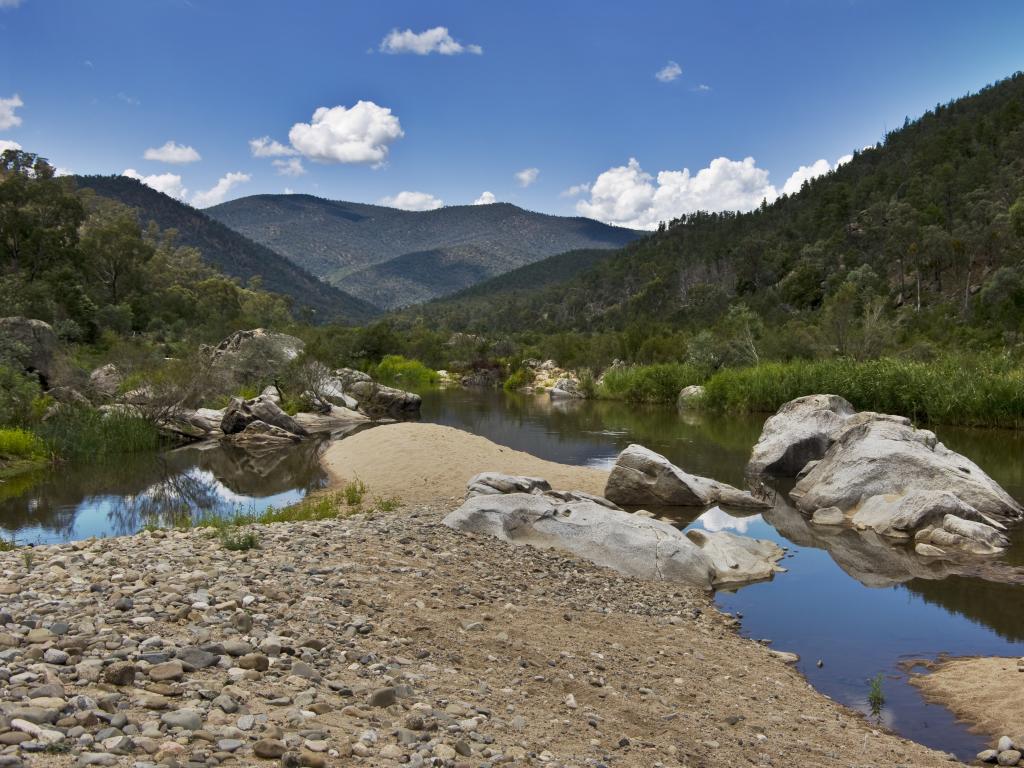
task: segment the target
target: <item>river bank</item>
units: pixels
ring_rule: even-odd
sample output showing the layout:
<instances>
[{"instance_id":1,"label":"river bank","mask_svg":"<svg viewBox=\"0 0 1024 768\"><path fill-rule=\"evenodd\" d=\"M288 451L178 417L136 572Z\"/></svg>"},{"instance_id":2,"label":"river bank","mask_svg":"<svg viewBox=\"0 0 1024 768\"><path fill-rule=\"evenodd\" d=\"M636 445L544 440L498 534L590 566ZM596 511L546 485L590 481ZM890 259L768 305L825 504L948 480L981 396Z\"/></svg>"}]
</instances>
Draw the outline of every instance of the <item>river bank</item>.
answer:
<instances>
[{"instance_id":1,"label":"river bank","mask_svg":"<svg viewBox=\"0 0 1024 768\"><path fill-rule=\"evenodd\" d=\"M257 526L260 550L231 552L204 530L162 532L44 547L0 554L6 628L3 742L25 751L45 748L24 761L34 766L179 764L285 758L285 765L340 765L356 755L364 765L453 765L512 764L657 766L757 763L792 766L824 764L946 766L949 757L873 728L865 719L814 692L802 677L758 643L742 639L702 592L664 583L640 582L562 555L450 531L439 523L448 507L419 503L369 517Z\"/></svg>"}]
</instances>

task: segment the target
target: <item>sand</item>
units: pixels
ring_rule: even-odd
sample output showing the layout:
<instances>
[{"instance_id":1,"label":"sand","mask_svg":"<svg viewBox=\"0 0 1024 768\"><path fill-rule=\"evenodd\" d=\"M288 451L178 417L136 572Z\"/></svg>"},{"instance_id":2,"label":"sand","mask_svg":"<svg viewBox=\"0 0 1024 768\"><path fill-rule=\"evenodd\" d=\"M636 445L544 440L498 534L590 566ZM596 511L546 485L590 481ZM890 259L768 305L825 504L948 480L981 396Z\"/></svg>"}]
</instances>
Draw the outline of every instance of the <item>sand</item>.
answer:
<instances>
[{"instance_id":1,"label":"sand","mask_svg":"<svg viewBox=\"0 0 1024 768\"><path fill-rule=\"evenodd\" d=\"M605 471L550 462L492 442L485 438L447 426L421 423L397 423L373 428L333 443L321 457L321 463L329 474L332 486L340 486L354 478L366 483L372 495L397 498L406 503L461 500L465 495L467 481L475 474L486 471L500 471L506 474L524 475L545 478L555 489L578 490L601 495L609 473Z\"/></svg>"},{"instance_id":2,"label":"sand","mask_svg":"<svg viewBox=\"0 0 1024 768\"><path fill-rule=\"evenodd\" d=\"M919 688L927 699L947 707L961 720L969 724L976 731L990 736L993 744L1001 736L1009 736L1018 744L1024 743L1024 696L1020 693L1024 682L1024 673L1017 671L1018 662L1016 658L985 657L953 659L937 664L931 672L913 677L911 682Z\"/></svg>"}]
</instances>

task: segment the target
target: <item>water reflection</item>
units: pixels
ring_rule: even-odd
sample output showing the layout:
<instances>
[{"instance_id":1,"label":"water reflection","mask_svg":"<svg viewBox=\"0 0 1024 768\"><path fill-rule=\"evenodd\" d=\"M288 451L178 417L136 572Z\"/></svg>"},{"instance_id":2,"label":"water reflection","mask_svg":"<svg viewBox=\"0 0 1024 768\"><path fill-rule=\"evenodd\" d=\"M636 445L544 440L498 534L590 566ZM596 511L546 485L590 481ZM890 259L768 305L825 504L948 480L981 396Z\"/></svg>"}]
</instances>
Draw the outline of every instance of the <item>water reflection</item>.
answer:
<instances>
[{"instance_id":1,"label":"water reflection","mask_svg":"<svg viewBox=\"0 0 1024 768\"><path fill-rule=\"evenodd\" d=\"M148 525L173 526L192 516L230 514L237 510L261 511L271 505L279 506L294 502L310 490L323 486L326 478L317 460L319 443L311 441L256 456L216 443L199 444L164 453L120 458L114 463L61 465L37 478L33 486L0 499L0 525L5 536L27 543L45 543L99 536L130 534Z\"/></svg>"}]
</instances>

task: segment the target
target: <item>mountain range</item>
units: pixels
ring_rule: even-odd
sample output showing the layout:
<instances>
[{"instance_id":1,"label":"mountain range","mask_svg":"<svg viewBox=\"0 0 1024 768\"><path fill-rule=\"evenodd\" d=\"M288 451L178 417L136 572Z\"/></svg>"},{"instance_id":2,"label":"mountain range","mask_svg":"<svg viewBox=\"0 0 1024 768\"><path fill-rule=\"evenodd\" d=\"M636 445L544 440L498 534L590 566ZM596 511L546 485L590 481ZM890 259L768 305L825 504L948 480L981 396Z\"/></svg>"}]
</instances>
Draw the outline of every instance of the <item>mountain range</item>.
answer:
<instances>
[{"instance_id":1,"label":"mountain range","mask_svg":"<svg viewBox=\"0 0 1024 768\"><path fill-rule=\"evenodd\" d=\"M126 176L77 176L73 178L78 188L91 189L100 196L115 200L137 210L142 224L153 221L162 229L175 229L178 234L177 243L198 248L204 261L230 276L245 282L254 276L260 276L266 289L291 297L300 316L309 315L315 322L336 321L359 324L367 322L381 313L378 308L322 281L288 259L268 248L247 238L208 216L203 212Z\"/></svg>"},{"instance_id":2,"label":"mountain range","mask_svg":"<svg viewBox=\"0 0 1024 768\"><path fill-rule=\"evenodd\" d=\"M247 196L206 209L205 213L235 231L285 257L299 267L354 296L383 309L393 309L448 295L509 271L563 252L585 249L616 249L636 239L641 233L583 218L554 216L527 211L510 204L454 206L419 213L372 205L327 200L303 194Z\"/></svg>"}]
</instances>

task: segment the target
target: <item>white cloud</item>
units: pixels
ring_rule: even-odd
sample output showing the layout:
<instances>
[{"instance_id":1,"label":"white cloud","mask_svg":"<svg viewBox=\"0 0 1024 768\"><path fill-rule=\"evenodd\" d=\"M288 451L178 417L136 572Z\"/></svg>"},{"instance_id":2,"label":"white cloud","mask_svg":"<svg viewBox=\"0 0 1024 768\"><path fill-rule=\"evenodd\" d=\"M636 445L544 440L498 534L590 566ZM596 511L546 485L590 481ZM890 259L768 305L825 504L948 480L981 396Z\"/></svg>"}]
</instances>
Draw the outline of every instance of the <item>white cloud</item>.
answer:
<instances>
[{"instance_id":1,"label":"white cloud","mask_svg":"<svg viewBox=\"0 0 1024 768\"><path fill-rule=\"evenodd\" d=\"M198 208L206 208L223 202L229 191L237 185L247 182L251 179L250 175L239 172L230 172L221 177L211 189L195 193L192 199L192 204Z\"/></svg>"},{"instance_id":2,"label":"white cloud","mask_svg":"<svg viewBox=\"0 0 1024 768\"><path fill-rule=\"evenodd\" d=\"M488 205L496 202L496 197L491 191L484 191L473 203L473 205Z\"/></svg>"},{"instance_id":3,"label":"white cloud","mask_svg":"<svg viewBox=\"0 0 1024 768\"><path fill-rule=\"evenodd\" d=\"M464 45L453 39L446 27L440 26L415 34L410 28L403 31L394 28L380 43L380 50L385 53L394 54L410 53L420 55L427 55L434 52L444 55L454 55L468 53L479 55L483 53L482 47L474 44Z\"/></svg>"},{"instance_id":4,"label":"white cloud","mask_svg":"<svg viewBox=\"0 0 1024 768\"><path fill-rule=\"evenodd\" d=\"M285 187L283 193L287 195L294 194L294 190L293 189L289 187Z\"/></svg>"},{"instance_id":5,"label":"white cloud","mask_svg":"<svg viewBox=\"0 0 1024 768\"><path fill-rule=\"evenodd\" d=\"M15 114L15 110L25 105L18 94L14 94L11 98L0 98L0 130L6 130L21 125L22 121L21 117Z\"/></svg>"},{"instance_id":6,"label":"white cloud","mask_svg":"<svg viewBox=\"0 0 1024 768\"><path fill-rule=\"evenodd\" d=\"M388 108L382 107L370 101L359 101L352 107L336 106L331 108L321 107L314 112L311 123L297 123L288 131L291 144L303 155L313 160L326 162L371 164L375 166L381 166L387 158L390 144L404 135L399 120Z\"/></svg>"},{"instance_id":7,"label":"white cloud","mask_svg":"<svg viewBox=\"0 0 1024 768\"><path fill-rule=\"evenodd\" d=\"M560 193L560 197L577 197L581 195L589 193L591 186L589 183L582 183L580 184L572 185Z\"/></svg>"},{"instance_id":8,"label":"white cloud","mask_svg":"<svg viewBox=\"0 0 1024 768\"><path fill-rule=\"evenodd\" d=\"M778 195L777 190L769 181L769 171L758 167L751 156L739 162L721 156L693 175L687 168L680 171L660 171L656 178L643 171L636 159L630 159L628 165L612 168L600 174L591 187L589 199L577 201L576 209L582 215L610 223L641 229L655 229L660 221L669 221L683 214L697 211L750 210L756 207L766 198L771 203Z\"/></svg>"},{"instance_id":9,"label":"white cloud","mask_svg":"<svg viewBox=\"0 0 1024 768\"><path fill-rule=\"evenodd\" d=\"M117 97L120 100L130 105L135 106L140 106L141 102L140 100L127 94L123 92L118 92Z\"/></svg>"},{"instance_id":10,"label":"white cloud","mask_svg":"<svg viewBox=\"0 0 1024 768\"><path fill-rule=\"evenodd\" d=\"M156 174L145 176L130 168L123 171L122 175L136 180L158 191L183 201L187 196L187 192L182 183L182 176L172 173Z\"/></svg>"},{"instance_id":11,"label":"white cloud","mask_svg":"<svg viewBox=\"0 0 1024 768\"><path fill-rule=\"evenodd\" d=\"M294 157L287 159L276 159L272 161L272 165L278 169L278 174L281 175L296 177L305 174L306 170L303 165L301 158Z\"/></svg>"},{"instance_id":12,"label":"white cloud","mask_svg":"<svg viewBox=\"0 0 1024 768\"><path fill-rule=\"evenodd\" d=\"M381 205L408 211L425 211L439 209L444 206L444 201L427 193L412 191L402 191L395 195L382 198L377 202Z\"/></svg>"},{"instance_id":13,"label":"white cloud","mask_svg":"<svg viewBox=\"0 0 1024 768\"><path fill-rule=\"evenodd\" d=\"M682 73L682 69L679 64L674 61L670 60L666 65L655 74L655 78L661 82L666 83L676 80Z\"/></svg>"},{"instance_id":14,"label":"white cloud","mask_svg":"<svg viewBox=\"0 0 1024 768\"><path fill-rule=\"evenodd\" d=\"M709 92L713 89L710 86L702 83L703 84L698 84L694 90L698 92Z\"/></svg>"},{"instance_id":15,"label":"white cloud","mask_svg":"<svg viewBox=\"0 0 1024 768\"><path fill-rule=\"evenodd\" d=\"M293 156L299 154L297 150L284 145L268 136L258 138L248 141L253 157L259 157Z\"/></svg>"},{"instance_id":16,"label":"white cloud","mask_svg":"<svg viewBox=\"0 0 1024 768\"><path fill-rule=\"evenodd\" d=\"M16 8L20 6L22 0L0 0L0 8Z\"/></svg>"},{"instance_id":17,"label":"white cloud","mask_svg":"<svg viewBox=\"0 0 1024 768\"><path fill-rule=\"evenodd\" d=\"M0 153L9 150L22 150L22 145L17 142L12 141L8 140L4 140L0 139Z\"/></svg>"},{"instance_id":18,"label":"white cloud","mask_svg":"<svg viewBox=\"0 0 1024 768\"><path fill-rule=\"evenodd\" d=\"M791 195L799 193L804 183L832 171L853 159L853 154L846 154L837 159L835 165L830 165L826 159L820 159L809 166L801 166L788 177L781 190L783 194Z\"/></svg>"},{"instance_id":19,"label":"white cloud","mask_svg":"<svg viewBox=\"0 0 1024 768\"><path fill-rule=\"evenodd\" d=\"M66 168L57 166L54 170L55 170L55 176L59 177L66 176L71 176L76 174L73 169Z\"/></svg>"},{"instance_id":20,"label":"white cloud","mask_svg":"<svg viewBox=\"0 0 1024 768\"><path fill-rule=\"evenodd\" d=\"M156 148L147 148L144 153L144 159L158 161L173 164L184 164L199 161L201 158L199 153L191 146L180 145L172 140L168 140L163 146Z\"/></svg>"},{"instance_id":21,"label":"white cloud","mask_svg":"<svg viewBox=\"0 0 1024 768\"><path fill-rule=\"evenodd\" d=\"M514 174L515 179L520 186L526 188L533 184L539 176L540 172L538 168L532 167L521 170Z\"/></svg>"}]
</instances>

